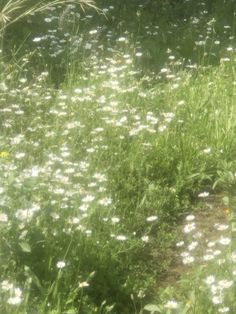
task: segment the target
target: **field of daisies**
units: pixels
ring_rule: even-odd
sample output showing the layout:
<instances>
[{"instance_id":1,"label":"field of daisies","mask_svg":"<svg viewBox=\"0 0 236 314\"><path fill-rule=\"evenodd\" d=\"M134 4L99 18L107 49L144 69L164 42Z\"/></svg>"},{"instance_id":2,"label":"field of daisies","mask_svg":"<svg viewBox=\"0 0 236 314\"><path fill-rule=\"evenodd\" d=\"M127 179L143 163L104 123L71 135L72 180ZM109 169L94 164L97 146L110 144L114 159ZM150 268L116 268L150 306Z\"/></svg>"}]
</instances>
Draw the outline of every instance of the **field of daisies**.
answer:
<instances>
[{"instance_id":1,"label":"field of daisies","mask_svg":"<svg viewBox=\"0 0 236 314\"><path fill-rule=\"evenodd\" d=\"M236 60L235 29L236 7L234 0L198 1L193 0L173 1L114 0L80 1L35 1L35 7L27 0L2 0L0 7L0 314L149 314L159 313L197 314L236 313L236 98Z\"/></svg>"}]
</instances>

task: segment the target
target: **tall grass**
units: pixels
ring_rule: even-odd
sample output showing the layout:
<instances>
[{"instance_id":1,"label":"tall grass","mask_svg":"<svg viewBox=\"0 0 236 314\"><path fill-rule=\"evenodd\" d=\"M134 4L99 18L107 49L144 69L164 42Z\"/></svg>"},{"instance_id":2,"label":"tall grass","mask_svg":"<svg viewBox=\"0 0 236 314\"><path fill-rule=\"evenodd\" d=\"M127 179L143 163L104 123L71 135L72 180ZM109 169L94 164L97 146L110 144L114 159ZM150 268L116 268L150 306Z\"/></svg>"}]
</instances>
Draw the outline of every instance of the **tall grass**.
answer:
<instances>
[{"instance_id":1,"label":"tall grass","mask_svg":"<svg viewBox=\"0 0 236 314\"><path fill-rule=\"evenodd\" d=\"M27 0L18 0L14 1L10 0L6 0L1 2L0 13L0 34L4 31L6 27L30 15L47 10L55 6L62 5L67 5L72 3L79 4L83 11L86 6L98 10L98 9L95 5L93 0L77 0L73 1L61 0L54 0L49 2L44 0L39 0L33 3Z\"/></svg>"}]
</instances>

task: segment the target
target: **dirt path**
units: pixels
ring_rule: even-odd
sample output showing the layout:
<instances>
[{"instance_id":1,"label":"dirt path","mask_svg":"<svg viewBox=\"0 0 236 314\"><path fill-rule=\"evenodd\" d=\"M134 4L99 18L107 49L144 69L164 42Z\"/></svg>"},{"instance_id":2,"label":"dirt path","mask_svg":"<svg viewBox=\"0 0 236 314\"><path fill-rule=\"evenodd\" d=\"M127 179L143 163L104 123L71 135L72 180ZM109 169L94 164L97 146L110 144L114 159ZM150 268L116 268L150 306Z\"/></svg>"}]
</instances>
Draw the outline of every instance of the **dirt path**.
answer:
<instances>
[{"instance_id":1,"label":"dirt path","mask_svg":"<svg viewBox=\"0 0 236 314\"><path fill-rule=\"evenodd\" d=\"M218 195L209 197L203 199L201 209L191 214L195 216L194 223L195 221L196 227L195 234L199 233L199 235L202 234L198 241L202 243L200 244L194 252L194 255L203 256L206 252L207 246L209 242L213 243L215 241L219 238L219 232L216 228L217 224L224 225L228 225L228 220L229 210L224 204L222 199L224 195ZM174 285L180 278L182 274L191 271L192 264L185 265L182 260L180 255L182 251L186 251L186 239L190 236L183 233L182 238L185 244L184 248L178 247L174 247L172 253L172 262L167 273L164 278L160 278L157 282L157 290L162 289L168 286ZM186 223L185 219L179 227L181 233ZM193 266L195 267L200 262L194 262Z\"/></svg>"}]
</instances>

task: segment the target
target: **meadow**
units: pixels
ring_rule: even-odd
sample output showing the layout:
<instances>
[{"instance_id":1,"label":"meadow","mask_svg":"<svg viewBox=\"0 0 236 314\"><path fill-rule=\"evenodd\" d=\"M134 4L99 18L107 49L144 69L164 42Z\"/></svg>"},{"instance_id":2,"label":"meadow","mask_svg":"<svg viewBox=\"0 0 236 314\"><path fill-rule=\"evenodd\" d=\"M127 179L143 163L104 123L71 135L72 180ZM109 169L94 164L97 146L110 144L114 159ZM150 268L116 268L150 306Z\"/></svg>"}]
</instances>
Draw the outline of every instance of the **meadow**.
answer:
<instances>
[{"instance_id":1,"label":"meadow","mask_svg":"<svg viewBox=\"0 0 236 314\"><path fill-rule=\"evenodd\" d=\"M94 3L90 1L82 7L75 1L61 1L50 4L42 10L30 11L22 15L21 1L8 20L4 15L14 2L5 0L0 6L0 242L0 314L146 314L151 313L208 314L236 312L236 222L235 217L236 157L236 65L235 24L236 6L233 0L200 1L188 0L183 1L99 0Z\"/></svg>"}]
</instances>

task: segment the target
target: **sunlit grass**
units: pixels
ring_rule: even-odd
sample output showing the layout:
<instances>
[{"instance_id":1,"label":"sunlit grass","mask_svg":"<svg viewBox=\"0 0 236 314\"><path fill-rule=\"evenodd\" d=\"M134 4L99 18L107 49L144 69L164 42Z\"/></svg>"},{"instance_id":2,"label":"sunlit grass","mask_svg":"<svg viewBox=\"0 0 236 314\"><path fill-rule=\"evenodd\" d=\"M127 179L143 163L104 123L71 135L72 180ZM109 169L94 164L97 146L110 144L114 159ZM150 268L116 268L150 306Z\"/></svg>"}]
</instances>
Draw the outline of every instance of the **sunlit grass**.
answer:
<instances>
[{"instance_id":1,"label":"sunlit grass","mask_svg":"<svg viewBox=\"0 0 236 314\"><path fill-rule=\"evenodd\" d=\"M77 4L84 10L86 6L94 9L99 10L96 6L93 0L77 0L73 1L61 0L54 0L49 2L42 0L35 1L34 3L28 0L3 0L0 7L0 34L10 25L17 22L21 19L36 13L42 12L54 7L62 5L67 5L72 3Z\"/></svg>"},{"instance_id":2,"label":"sunlit grass","mask_svg":"<svg viewBox=\"0 0 236 314\"><path fill-rule=\"evenodd\" d=\"M193 313L223 313L228 306L233 314L235 307L233 299L234 276L231 265L234 248L232 237L235 228L232 216L229 223L218 222L214 228L220 233L214 244L222 248L216 253L200 234L196 218L192 212L207 197L234 191L236 180L235 98L236 94L234 47L228 41L225 47L219 47L213 28L215 22L203 12L199 22L192 16L189 23L193 23L197 34L207 25L210 38L191 37L198 60L185 60L179 49L166 45L161 48L166 62L154 61L156 71L145 70L147 52L143 33L137 29L137 36L143 36L143 42L137 43L131 31L121 33L102 26L94 27L91 13L78 13L73 5L68 7L63 26L58 30L60 8L53 8L37 18L49 28L29 35L28 52L18 58L19 52L12 51L12 58L7 58L1 51L0 112L0 245L1 249L0 278L0 313L123 313L170 312ZM155 288L167 273L177 249L184 265L192 270L189 278L182 278L180 283L167 288L162 293ZM216 306L209 294L209 275L220 285L230 285L225 296L226 302ZM218 66L210 66L207 53L213 52L210 42L218 52ZM152 29L150 25L140 24L147 36L159 36L159 26ZM109 17L101 21L108 23L115 9L113 4L101 10ZM219 256L225 256L225 271L218 267ZM177 227L187 217L182 236ZM80 19L83 31L81 35L75 25ZM233 205L228 204L227 211L232 213ZM177 27L171 24L171 32ZM37 69L35 59L39 62Z\"/></svg>"}]
</instances>

